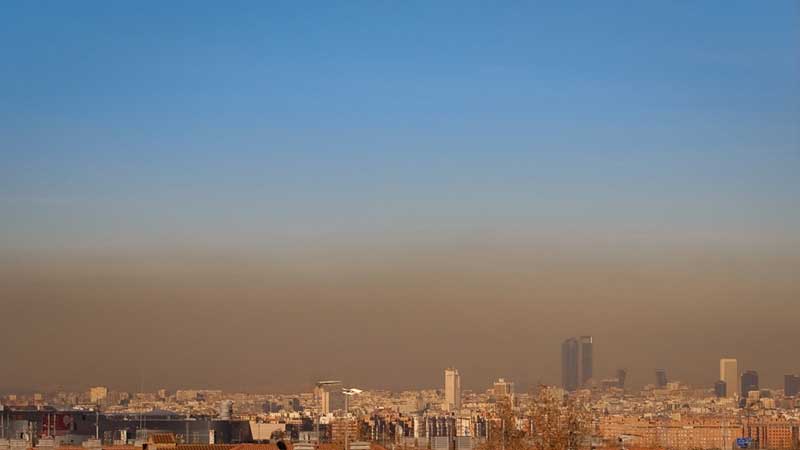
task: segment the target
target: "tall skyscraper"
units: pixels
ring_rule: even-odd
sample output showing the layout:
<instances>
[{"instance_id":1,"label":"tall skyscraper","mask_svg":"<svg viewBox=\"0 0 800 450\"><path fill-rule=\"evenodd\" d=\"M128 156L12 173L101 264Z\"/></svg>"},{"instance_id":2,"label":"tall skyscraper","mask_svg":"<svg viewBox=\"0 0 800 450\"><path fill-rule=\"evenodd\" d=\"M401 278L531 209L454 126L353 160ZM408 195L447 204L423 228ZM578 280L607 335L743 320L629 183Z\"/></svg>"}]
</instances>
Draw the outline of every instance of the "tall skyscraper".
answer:
<instances>
[{"instance_id":1,"label":"tall skyscraper","mask_svg":"<svg viewBox=\"0 0 800 450\"><path fill-rule=\"evenodd\" d=\"M618 369L617 372L617 387L621 389L624 389L626 380L627 373L625 369Z\"/></svg>"},{"instance_id":2,"label":"tall skyscraper","mask_svg":"<svg viewBox=\"0 0 800 450\"><path fill-rule=\"evenodd\" d=\"M666 370L664 369L656 369L655 373L656 381L656 387L660 389L663 389L667 387L668 380L667 379Z\"/></svg>"},{"instance_id":3,"label":"tall skyscraper","mask_svg":"<svg viewBox=\"0 0 800 450\"><path fill-rule=\"evenodd\" d=\"M581 336L579 339L579 349L580 353L579 358L579 369L581 386L585 386L593 379L593 338L590 336Z\"/></svg>"},{"instance_id":4,"label":"tall skyscraper","mask_svg":"<svg viewBox=\"0 0 800 450\"><path fill-rule=\"evenodd\" d=\"M748 370L743 373L741 377L741 397L744 398L748 397L749 392L759 390L759 386L758 373L753 370Z\"/></svg>"},{"instance_id":5,"label":"tall skyscraper","mask_svg":"<svg viewBox=\"0 0 800 450\"><path fill-rule=\"evenodd\" d=\"M460 409L461 405L461 395L460 376L458 370L454 368L449 368L445 370L445 401L449 410L456 411Z\"/></svg>"},{"instance_id":6,"label":"tall skyscraper","mask_svg":"<svg viewBox=\"0 0 800 450\"><path fill-rule=\"evenodd\" d=\"M720 379L726 383L726 397L733 397L740 392L739 386L740 386L739 382L738 363L736 359L732 358L722 358L720 361Z\"/></svg>"},{"instance_id":7,"label":"tall skyscraper","mask_svg":"<svg viewBox=\"0 0 800 450\"><path fill-rule=\"evenodd\" d=\"M578 346L577 339L573 338L567 338L562 344L562 387L568 391L573 391L577 389L578 385Z\"/></svg>"},{"instance_id":8,"label":"tall skyscraper","mask_svg":"<svg viewBox=\"0 0 800 450\"><path fill-rule=\"evenodd\" d=\"M800 395L800 375L794 374L787 374L784 378L784 394L787 396L796 396Z\"/></svg>"},{"instance_id":9,"label":"tall skyscraper","mask_svg":"<svg viewBox=\"0 0 800 450\"><path fill-rule=\"evenodd\" d=\"M570 338L565 340L562 344L562 387L568 391L574 391L579 387L583 387L588 385L593 376L593 340L591 336L582 336L578 338Z\"/></svg>"},{"instance_id":10,"label":"tall skyscraper","mask_svg":"<svg viewBox=\"0 0 800 450\"><path fill-rule=\"evenodd\" d=\"M326 380L328 381L318 381L314 392L323 414L332 413L344 409L344 395L342 392L342 381Z\"/></svg>"}]
</instances>

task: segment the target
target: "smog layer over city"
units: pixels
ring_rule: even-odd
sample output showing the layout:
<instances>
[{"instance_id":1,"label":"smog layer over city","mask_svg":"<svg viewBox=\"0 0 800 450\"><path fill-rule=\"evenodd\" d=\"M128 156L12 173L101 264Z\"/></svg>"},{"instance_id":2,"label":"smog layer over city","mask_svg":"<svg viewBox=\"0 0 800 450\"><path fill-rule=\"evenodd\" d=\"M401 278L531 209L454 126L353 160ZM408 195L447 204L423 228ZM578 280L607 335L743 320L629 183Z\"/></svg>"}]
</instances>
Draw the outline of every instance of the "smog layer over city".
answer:
<instances>
[{"instance_id":1,"label":"smog layer over city","mask_svg":"<svg viewBox=\"0 0 800 450\"><path fill-rule=\"evenodd\" d=\"M0 450L716 450L755 449L800 450L800 7L796 1L596 2L130 2L10 0L0 10Z\"/></svg>"}]
</instances>

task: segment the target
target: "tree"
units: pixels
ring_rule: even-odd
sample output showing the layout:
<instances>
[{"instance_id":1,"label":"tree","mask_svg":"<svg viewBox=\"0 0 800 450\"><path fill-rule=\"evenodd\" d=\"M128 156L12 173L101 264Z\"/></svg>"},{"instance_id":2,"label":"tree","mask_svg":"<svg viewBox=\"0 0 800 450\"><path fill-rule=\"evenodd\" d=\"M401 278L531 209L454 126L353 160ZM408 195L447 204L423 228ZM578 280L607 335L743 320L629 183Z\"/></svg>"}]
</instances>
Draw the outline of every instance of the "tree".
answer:
<instances>
[{"instance_id":1,"label":"tree","mask_svg":"<svg viewBox=\"0 0 800 450\"><path fill-rule=\"evenodd\" d=\"M530 416L532 423L532 442L534 450L576 450L582 447L587 447L586 443L591 434L591 414L585 407L573 399L568 397L559 395L557 390L542 386L530 405Z\"/></svg>"},{"instance_id":2,"label":"tree","mask_svg":"<svg viewBox=\"0 0 800 450\"><path fill-rule=\"evenodd\" d=\"M489 429L487 441L481 446L481 450L528 450L530 446L525 432L518 429L517 422L510 396L506 396L498 400L495 406L494 417L490 419L487 425Z\"/></svg>"}]
</instances>

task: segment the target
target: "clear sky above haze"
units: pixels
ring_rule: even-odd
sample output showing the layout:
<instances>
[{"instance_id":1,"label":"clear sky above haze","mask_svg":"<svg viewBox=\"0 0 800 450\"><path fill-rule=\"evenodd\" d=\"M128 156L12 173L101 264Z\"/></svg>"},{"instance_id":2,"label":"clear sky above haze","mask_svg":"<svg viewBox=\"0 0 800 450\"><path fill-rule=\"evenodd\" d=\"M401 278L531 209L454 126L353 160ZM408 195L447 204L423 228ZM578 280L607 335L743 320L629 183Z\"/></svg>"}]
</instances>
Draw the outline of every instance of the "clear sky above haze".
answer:
<instances>
[{"instance_id":1,"label":"clear sky above haze","mask_svg":"<svg viewBox=\"0 0 800 450\"><path fill-rule=\"evenodd\" d=\"M138 267L195 253L232 257L223 273L260 264L301 274L345 271L356 280L363 261L380 260L390 272L422 258L431 270L457 270L463 260L449 252L465 243L470 260L514 248L526 262L525 245L547 245L550 253L600 264L633 254L653 264L661 254L704 254L717 274L732 257L745 273L782 273L777 303L791 308L800 249L800 13L794 1L366 2L61 2L6 1L0 7L0 251L8 255L1 269L8 280L29 269L27 258L38 258L34 279L53 280L88 255L127 259ZM7 290L3 300L28 320L33 314L24 307L41 281ZM335 286L328 290L334 298L381 296L390 287ZM556 349L561 335L594 333L588 317L577 330L552 330L542 348ZM544 314L556 314L547 299L529 300L520 284L513 293L514 305L541 302ZM130 298L129 280L111 285L107 298ZM556 382L555 369L522 365L507 368L512 375L536 369ZM736 290L737 312L747 314L756 298ZM641 292L671 284L655 276L663 268L656 265ZM708 287L675 294L703 301ZM642 359L626 364L662 367L642 350ZM556 270L569 280L582 277L571 267ZM265 302L299 302L294 292ZM415 284L419 276L409 273L392 282ZM72 290L74 307L93 310ZM56 302L61 292L55 287L44 296ZM460 295L455 286L445 296L448 302ZM514 269L525 273L533 266L518 262ZM397 330L397 340L420 324ZM6 378L22 379L24 371L15 369ZM769 285L756 276L748 286ZM778 380L782 365L771 360ZM212 303L220 292L202 294ZM183 285L183 272L170 282ZM685 374L707 383L701 373ZM610 289L599 297L616 297Z\"/></svg>"},{"instance_id":2,"label":"clear sky above haze","mask_svg":"<svg viewBox=\"0 0 800 450\"><path fill-rule=\"evenodd\" d=\"M5 246L102 245L128 239L138 242L196 231L198 240L226 240L230 227L256 239L264 232L280 235L321 220L337 231L384 229L393 223L442 231L469 226L470 220L539 222L557 228L579 220L585 226L648 228L667 220L679 231L789 232L800 227L795 201L798 194L798 57L800 46L797 5L792 2L522 2L514 4L349 2L345 5L266 2L132 2L9 2L2 6L2 166L0 207L7 218L1 240Z\"/></svg>"}]
</instances>

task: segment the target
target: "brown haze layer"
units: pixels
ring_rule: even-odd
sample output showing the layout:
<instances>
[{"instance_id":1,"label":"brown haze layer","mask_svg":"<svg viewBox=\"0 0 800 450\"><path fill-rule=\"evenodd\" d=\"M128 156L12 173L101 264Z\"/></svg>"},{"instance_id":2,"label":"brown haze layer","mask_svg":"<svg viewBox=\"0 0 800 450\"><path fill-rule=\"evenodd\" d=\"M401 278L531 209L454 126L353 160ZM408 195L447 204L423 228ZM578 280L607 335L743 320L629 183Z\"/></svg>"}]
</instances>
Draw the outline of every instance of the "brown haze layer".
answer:
<instances>
[{"instance_id":1,"label":"brown haze layer","mask_svg":"<svg viewBox=\"0 0 800 450\"><path fill-rule=\"evenodd\" d=\"M666 368L670 378L708 386L716 380L719 356L737 356L743 369L758 369L764 385L779 387L783 373L800 372L799 262L797 247L670 246L668 251L656 246L495 243L434 245L397 245L391 248L319 246L314 252L288 250L239 252L170 250L46 254L6 253L0 266L0 298L2 302L0 389L80 388L98 383L121 389L195 387L216 387L233 390L307 391L315 379L336 378L356 386L393 389L440 386L444 366L458 366L466 388L484 389L494 376L515 379L524 389L538 382L559 383L561 340L572 335L590 334L595 337L596 378L612 377L616 368L625 367L634 386L653 382L655 368Z\"/></svg>"}]
</instances>

